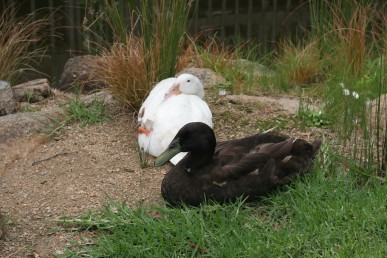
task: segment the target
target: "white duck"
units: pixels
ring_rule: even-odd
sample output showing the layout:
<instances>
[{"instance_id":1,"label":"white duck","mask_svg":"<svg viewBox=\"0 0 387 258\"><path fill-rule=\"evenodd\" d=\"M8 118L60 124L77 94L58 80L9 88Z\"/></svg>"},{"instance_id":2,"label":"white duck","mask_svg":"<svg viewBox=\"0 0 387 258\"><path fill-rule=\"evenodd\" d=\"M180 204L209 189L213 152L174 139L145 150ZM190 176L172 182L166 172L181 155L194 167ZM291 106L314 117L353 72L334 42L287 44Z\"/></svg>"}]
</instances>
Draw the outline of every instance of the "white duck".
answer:
<instances>
[{"instance_id":1,"label":"white duck","mask_svg":"<svg viewBox=\"0 0 387 258\"><path fill-rule=\"evenodd\" d=\"M198 78L190 74L183 74L176 78L169 78L162 81L156 85L147 98L140 109L138 120L140 124L138 138L138 142L141 149L156 157L163 152L181 127L187 123L192 122L203 122L212 127L212 114L207 104L202 99L204 95L204 89ZM184 157L186 153L180 153L170 160L175 165L180 159Z\"/></svg>"},{"instance_id":2,"label":"white duck","mask_svg":"<svg viewBox=\"0 0 387 258\"><path fill-rule=\"evenodd\" d=\"M184 73L180 75L176 78L168 78L161 81L152 89L150 93L146 99L143 103L139 111L138 120L141 129L139 130L152 128L151 124L154 114L162 103L173 95L177 95L181 93L191 95L196 95L202 99L204 96L204 90L203 86L198 78L191 74ZM145 134L150 132L147 132L144 130Z\"/></svg>"}]
</instances>

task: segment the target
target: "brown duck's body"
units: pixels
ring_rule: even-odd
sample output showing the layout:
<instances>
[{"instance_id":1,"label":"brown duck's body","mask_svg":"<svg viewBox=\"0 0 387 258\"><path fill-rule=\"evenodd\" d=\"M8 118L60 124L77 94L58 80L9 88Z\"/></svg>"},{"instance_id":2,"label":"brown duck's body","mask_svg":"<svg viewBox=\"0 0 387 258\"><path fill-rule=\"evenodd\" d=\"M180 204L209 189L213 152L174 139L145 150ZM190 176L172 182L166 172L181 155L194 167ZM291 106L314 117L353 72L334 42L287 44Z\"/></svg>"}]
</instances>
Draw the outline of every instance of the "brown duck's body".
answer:
<instances>
[{"instance_id":1,"label":"brown duck's body","mask_svg":"<svg viewBox=\"0 0 387 258\"><path fill-rule=\"evenodd\" d=\"M290 182L292 178L302 175L311 169L313 159L322 142L316 141L311 144L301 139L293 139L286 136L270 134L260 134L240 139L218 143L212 150L208 150L205 144L195 150L191 150L187 156L168 172L163 181L161 189L163 198L171 204L176 205L183 203L190 205L198 205L205 200L211 200L219 202L233 201L239 197L253 198L264 194L276 187ZM196 141L201 143L206 141L193 137ZM206 162L199 162L210 155ZM201 165L195 167L196 163Z\"/></svg>"}]
</instances>

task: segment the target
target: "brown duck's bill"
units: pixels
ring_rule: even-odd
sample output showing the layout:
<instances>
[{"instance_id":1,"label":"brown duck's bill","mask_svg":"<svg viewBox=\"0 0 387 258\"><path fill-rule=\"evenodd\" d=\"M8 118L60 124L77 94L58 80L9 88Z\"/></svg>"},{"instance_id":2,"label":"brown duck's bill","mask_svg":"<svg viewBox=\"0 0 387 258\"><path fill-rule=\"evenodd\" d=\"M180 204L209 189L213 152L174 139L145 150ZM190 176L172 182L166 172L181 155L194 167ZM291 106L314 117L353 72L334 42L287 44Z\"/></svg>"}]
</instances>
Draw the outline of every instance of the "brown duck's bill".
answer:
<instances>
[{"instance_id":1,"label":"brown duck's bill","mask_svg":"<svg viewBox=\"0 0 387 258\"><path fill-rule=\"evenodd\" d=\"M168 148L162 153L157 157L154 163L155 168L156 167L164 165L166 163L172 158L176 155L181 152L180 146L175 146L177 147L169 148Z\"/></svg>"}]
</instances>

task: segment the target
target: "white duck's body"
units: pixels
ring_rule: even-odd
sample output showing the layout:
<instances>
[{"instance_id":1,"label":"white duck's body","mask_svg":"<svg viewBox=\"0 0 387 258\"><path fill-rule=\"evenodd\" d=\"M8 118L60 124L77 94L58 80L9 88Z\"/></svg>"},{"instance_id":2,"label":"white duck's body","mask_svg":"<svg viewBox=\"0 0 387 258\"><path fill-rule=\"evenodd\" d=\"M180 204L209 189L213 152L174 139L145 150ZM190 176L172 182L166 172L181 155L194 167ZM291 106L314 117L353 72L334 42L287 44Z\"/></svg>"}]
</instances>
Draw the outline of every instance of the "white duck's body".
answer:
<instances>
[{"instance_id":1,"label":"white duck's body","mask_svg":"<svg viewBox=\"0 0 387 258\"><path fill-rule=\"evenodd\" d=\"M150 93L146 99L143 103L139 111L138 121L140 125L144 126L149 119L154 113L164 100L165 96L169 90L173 85L176 82L177 78L168 78L161 81L157 84L155 86Z\"/></svg>"},{"instance_id":2,"label":"white duck's body","mask_svg":"<svg viewBox=\"0 0 387 258\"><path fill-rule=\"evenodd\" d=\"M138 121L140 126L144 127L145 129L149 130L152 126L154 115L157 111L158 107L166 100L172 96L180 94L195 95L203 99L204 95L204 91L203 86L198 78L190 74L182 74L175 78L168 78L161 81L154 87L147 98L142 105L139 111Z\"/></svg>"},{"instance_id":3,"label":"white duck's body","mask_svg":"<svg viewBox=\"0 0 387 258\"><path fill-rule=\"evenodd\" d=\"M138 141L140 148L151 155L156 157L163 152L181 127L190 122L204 122L212 128L212 114L206 102L202 99L204 95L203 87L198 79L192 75L188 74L184 74L176 78L169 78L164 80L157 84L141 107L138 120L140 124L138 137ZM180 153L170 160L174 165L187 154L185 153Z\"/></svg>"}]
</instances>

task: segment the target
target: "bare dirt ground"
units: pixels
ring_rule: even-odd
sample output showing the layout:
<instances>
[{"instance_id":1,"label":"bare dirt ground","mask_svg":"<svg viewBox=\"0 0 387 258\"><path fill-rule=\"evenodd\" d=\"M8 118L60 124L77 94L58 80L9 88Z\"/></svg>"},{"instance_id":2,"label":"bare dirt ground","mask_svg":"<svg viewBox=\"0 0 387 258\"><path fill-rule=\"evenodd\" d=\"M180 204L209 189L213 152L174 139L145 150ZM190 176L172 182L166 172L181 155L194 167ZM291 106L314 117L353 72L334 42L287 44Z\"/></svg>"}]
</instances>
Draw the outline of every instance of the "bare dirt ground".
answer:
<instances>
[{"instance_id":1,"label":"bare dirt ground","mask_svg":"<svg viewBox=\"0 0 387 258\"><path fill-rule=\"evenodd\" d=\"M90 234L68 231L54 221L61 216L73 216L90 211L98 211L110 198L120 201L125 201L133 207L141 203L161 203L160 186L164 174L170 169L170 165L159 168L149 167L141 168L136 145L137 137L135 118L134 114L116 110L111 113L111 120L99 124L82 127L75 123L64 128L54 139L32 131L0 142L0 161L4 164L0 165L0 211L3 216L4 228L0 230L0 257L52 257L62 254L64 249L72 245L72 241L91 237ZM218 140L232 139L264 131L274 126L278 126L277 131L308 140L312 140L319 137L323 130L315 128L304 131L297 129L292 118L298 103L296 98L285 96L280 98L264 97L242 97L237 96L217 97L209 95L206 99L213 113L215 130ZM152 164L153 158L149 157L148 163Z\"/></svg>"}]
</instances>

